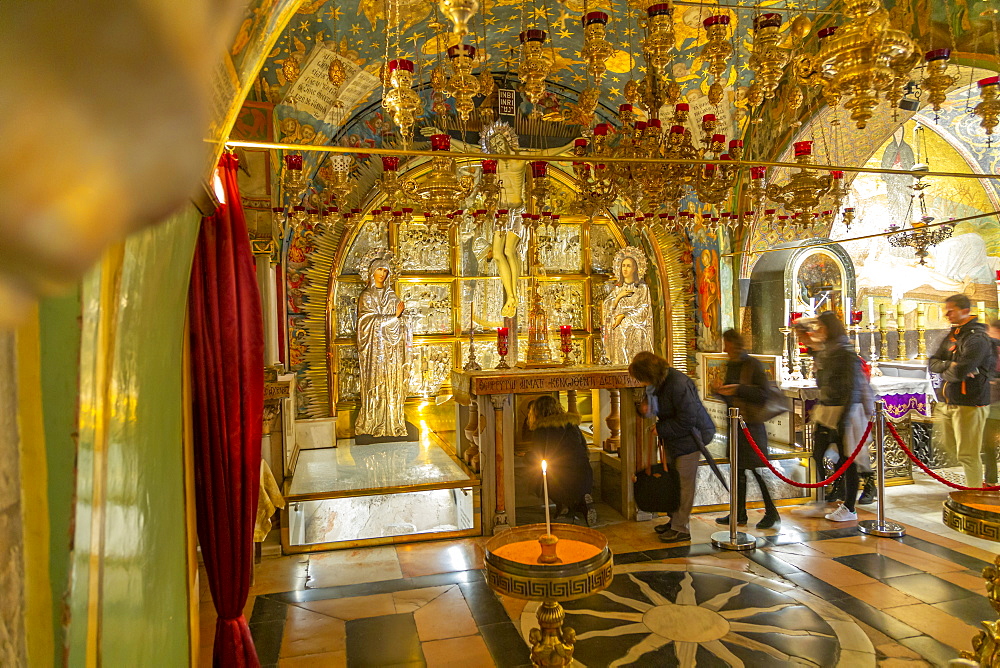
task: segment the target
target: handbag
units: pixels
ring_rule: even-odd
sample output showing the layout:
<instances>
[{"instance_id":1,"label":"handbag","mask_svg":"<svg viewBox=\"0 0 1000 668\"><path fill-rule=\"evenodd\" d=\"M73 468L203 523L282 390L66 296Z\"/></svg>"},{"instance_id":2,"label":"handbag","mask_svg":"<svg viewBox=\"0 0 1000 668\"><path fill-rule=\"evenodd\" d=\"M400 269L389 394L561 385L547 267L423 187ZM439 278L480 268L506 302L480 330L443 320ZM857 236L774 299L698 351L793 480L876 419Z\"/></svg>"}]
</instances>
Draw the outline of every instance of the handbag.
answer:
<instances>
[{"instance_id":1,"label":"handbag","mask_svg":"<svg viewBox=\"0 0 1000 668\"><path fill-rule=\"evenodd\" d=\"M767 380L765 390L765 400L762 404L754 403L739 398L733 397L733 405L740 409L740 414L748 424L762 424L775 417L789 411L788 400L773 383ZM752 385L752 378L750 377L751 365L744 361L741 371L740 385Z\"/></svg>"},{"instance_id":2,"label":"handbag","mask_svg":"<svg viewBox=\"0 0 1000 668\"><path fill-rule=\"evenodd\" d=\"M661 462L653 465L653 438L649 437L647 431L643 430L644 435L637 451L637 455L646 454L644 467L636 471L633 480L633 493L636 506L643 511L653 513L673 513L680 507L680 479L676 467L668 464L662 442L657 449Z\"/></svg>"}]
</instances>

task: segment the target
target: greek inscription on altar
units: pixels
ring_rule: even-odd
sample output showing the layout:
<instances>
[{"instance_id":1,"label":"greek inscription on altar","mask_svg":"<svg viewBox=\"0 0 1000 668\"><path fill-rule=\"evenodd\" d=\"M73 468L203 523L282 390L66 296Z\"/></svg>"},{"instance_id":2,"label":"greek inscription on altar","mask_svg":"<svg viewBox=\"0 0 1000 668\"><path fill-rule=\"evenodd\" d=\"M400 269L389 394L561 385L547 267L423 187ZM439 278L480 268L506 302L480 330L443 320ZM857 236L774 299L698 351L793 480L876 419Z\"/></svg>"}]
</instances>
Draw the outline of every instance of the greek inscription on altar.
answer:
<instances>
[{"instance_id":1,"label":"greek inscription on altar","mask_svg":"<svg viewBox=\"0 0 1000 668\"><path fill-rule=\"evenodd\" d=\"M566 370L555 373L521 373L489 375L473 375L457 372L453 373L452 384L457 398L467 399L470 394L481 395L509 394L592 389L609 389L635 387L642 385L631 377L627 371L598 371Z\"/></svg>"}]
</instances>

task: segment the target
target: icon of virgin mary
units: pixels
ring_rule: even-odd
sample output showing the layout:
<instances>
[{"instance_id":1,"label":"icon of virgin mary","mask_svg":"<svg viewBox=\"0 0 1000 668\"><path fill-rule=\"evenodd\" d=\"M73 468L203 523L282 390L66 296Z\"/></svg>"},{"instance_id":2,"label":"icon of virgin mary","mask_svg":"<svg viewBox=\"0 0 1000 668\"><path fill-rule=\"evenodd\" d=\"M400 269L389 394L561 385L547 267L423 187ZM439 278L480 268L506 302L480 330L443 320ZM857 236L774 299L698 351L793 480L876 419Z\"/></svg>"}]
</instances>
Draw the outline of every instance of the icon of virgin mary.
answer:
<instances>
[{"instance_id":1,"label":"icon of virgin mary","mask_svg":"<svg viewBox=\"0 0 1000 668\"><path fill-rule=\"evenodd\" d=\"M408 349L412 335L403 316L405 306L389 284L395 273L395 260L392 253L384 249L376 249L366 254L359 263L359 274L367 285L358 298L356 336L359 364L360 398L355 433L379 437L408 435L404 414L404 403L406 396Z\"/></svg>"},{"instance_id":2,"label":"icon of virgin mary","mask_svg":"<svg viewBox=\"0 0 1000 668\"><path fill-rule=\"evenodd\" d=\"M628 365L637 353L644 351L654 351L652 313L649 290L644 280L647 266L646 257L638 247L628 246L618 251L614 258L613 264L616 283L603 303L603 323L602 332L606 355L613 365Z\"/></svg>"}]
</instances>

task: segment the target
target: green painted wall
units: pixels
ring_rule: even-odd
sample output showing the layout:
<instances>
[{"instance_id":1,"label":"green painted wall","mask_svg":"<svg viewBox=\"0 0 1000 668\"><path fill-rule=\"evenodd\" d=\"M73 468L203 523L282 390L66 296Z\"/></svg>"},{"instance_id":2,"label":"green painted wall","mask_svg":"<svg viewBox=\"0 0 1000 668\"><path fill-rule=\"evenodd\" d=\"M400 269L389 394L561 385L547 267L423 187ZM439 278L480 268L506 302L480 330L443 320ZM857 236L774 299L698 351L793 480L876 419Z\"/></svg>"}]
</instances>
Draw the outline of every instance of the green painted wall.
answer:
<instances>
[{"instance_id":1,"label":"green painted wall","mask_svg":"<svg viewBox=\"0 0 1000 668\"><path fill-rule=\"evenodd\" d=\"M190 660L190 643L181 397L182 365L188 277L200 217L192 210L129 238L118 258L113 251L85 278L82 295L83 319L80 365L80 435L70 634L70 665L84 665L88 657L87 636L98 624L98 662L110 666L187 666ZM100 553L96 601L89 600L86 583L93 582L90 555Z\"/></svg>"},{"instance_id":2,"label":"green painted wall","mask_svg":"<svg viewBox=\"0 0 1000 668\"><path fill-rule=\"evenodd\" d=\"M39 305L41 382L47 471L47 488L49 516L49 572L52 606L54 645L53 665L61 665L65 638L63 623L63 603L69 577L74 479L76 459L77 399L80 341L80 304L79 289L64 296L42 300Z\"/></svg>"}]
</instances>

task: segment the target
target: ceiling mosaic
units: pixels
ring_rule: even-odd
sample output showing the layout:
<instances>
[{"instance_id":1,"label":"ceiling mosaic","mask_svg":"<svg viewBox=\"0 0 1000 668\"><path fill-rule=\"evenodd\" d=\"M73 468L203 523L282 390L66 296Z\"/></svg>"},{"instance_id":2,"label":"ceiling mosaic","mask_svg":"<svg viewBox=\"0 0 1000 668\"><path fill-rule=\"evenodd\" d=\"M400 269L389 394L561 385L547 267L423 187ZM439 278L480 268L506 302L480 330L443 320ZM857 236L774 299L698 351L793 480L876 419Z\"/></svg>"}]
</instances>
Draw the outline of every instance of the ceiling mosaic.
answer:
<instances>
[{"instance_id":1,"label":"ceiling mosaic","mask_svg":"<svg viewBox=\"0 0 1000 668\"><path fill-rule=\"evenodd\" d=\"M425 110L417 125L446 127L449 119L431 114L427 86L432 68L445 58L446 49L460 42L449 21L427 0L363 0L357 3L304 0L267 56L251 96L279 105L277 118L293 118L311 127L301 143L336 143L370 148L399 143L396 129L380 107L382 88L378 75L383 63L399 57L415 61L415 86L424 86ZM550 121L570 122L580 92L594 83L580 52L584 45L581 15L600 10L610 15L606 36L614 49L599 87L598 115L608 120L625 100L625 87L631 78L642 78L647 66L640 53L647 2L498 0L484 3L473 17L464 43L477 47L473 73L489 70L500 86L518 87L518 34L525 29L545 29L549 38L545 45L554 62L543 97L536 106L524 100L519 109L524 115L537 110ZM713 106L724 134L752 139L747 154L765 159L777 140L795 132L797 119L788 117L782 104L769 104L760 112L762 123L751 126L747 121L745 94L753 74L749 66L752 20L762 12L777 11L786 18L781 30L786 34L792 18L800 11L815 23L804 48L813 49L818 29L843 22L844 17L827 13L827 0L783 0L754 3L737 0L734 7L718 7L712 3L676 5L673 18L676 43L668 70L698 119ZM917 36L921 48L953 47L956 52L992 52L996 38L994 22L980 16L989 5L987 0L886 2L893 25ZM732 28L727 35L733 50L721 79L726 91L721 104L711 106L706 98L712 78L700 53L707 40L703 20L714 15L728 15ZM265 0L251 5L231 52L238 70L259 42L254 36L271 28L279 0ZM345 80L338 90L304 91L317 82L335 57L344 64ZM478 131L475 115L464 129ZM803 112L810 113L809 90ZM455 111L449 98L449 115Z\"/></svg>"}]
</instances>

